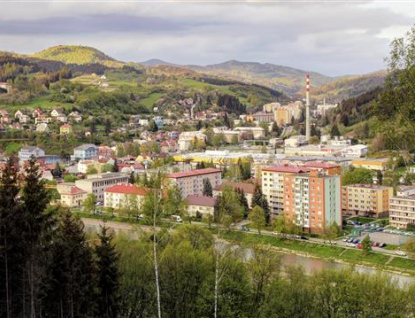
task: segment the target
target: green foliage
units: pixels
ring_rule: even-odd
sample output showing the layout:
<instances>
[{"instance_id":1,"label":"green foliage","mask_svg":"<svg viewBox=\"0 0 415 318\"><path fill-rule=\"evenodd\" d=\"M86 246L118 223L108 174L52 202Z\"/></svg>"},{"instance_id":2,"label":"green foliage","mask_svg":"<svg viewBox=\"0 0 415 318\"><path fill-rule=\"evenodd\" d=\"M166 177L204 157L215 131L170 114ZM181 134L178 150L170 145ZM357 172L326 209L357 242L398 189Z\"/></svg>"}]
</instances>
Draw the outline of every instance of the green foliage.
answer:
<instances>
[{"instance_id":1,"label":"green foliage","mask_svg":"<svg viewBox=\"0 0 415 318\"><path fill-rule=\"evenodd\" d=\"M203 181L203 195L206 196L212 197L213 195L213 190L212 186L210 182L210 179L206 178Z\"/></svg>"},{"instance_id":2,"label":"green foliage","mask_svg":"<svg viewBox=\"0 0 415 318\"><path fill-rule=\"evenodd\" d=\"M114 318L118 317L119 310L119 278L118 259L118 255L112 242L113 236L108 233L108 227L102 226L99 235L100 244L96 246L95 251L97 258L97 287L98 291L97 296L97 316L100 317Z\"/></svg>"},{"instance_id":3,"label":"green foliage","mask_svg":"<svg viewBox=\"0 0 415 318\"><path fill-rule=\"evenodd\" d=\"M72 183L76 181L77 179L77 177L72 175L65 175L63 179L64 181L65 182Z\"/></svg>"},{"instance_id":4,"label":"green foliage","mask_svg":"<svg viewBox=\"0 0 415 318\"><path fill-rule=\"evenodd\" d=\"M87 212L92 213L95 211L97 200L95 194L91 193L89 194L88 194L86 199L84 200L83 204L82 204L84 208Z\"/></svg>"},{"instance_id":5,"label":"green foliage","mask_svg":"<svg viewBox=\"0 0 415 318\"><path fill-rule=\"evenodd\" d=\"M372 248L372 243L370 239L370 236L368 235L366 235L362 241L361 243L362 245L362 250L366 253L367 253L371 252Z\"/></svg>"},{"instance_id":6,"label":"green foliage","mask_svg":"<svg viewBox=\"0 0 415 318\"><path fill-rule=\"evenodd\" d=\"M343 185L356 184L371 184L373 183L373 179L371 170L364 168L351 168L342 175L342 183Z\"/></svg>"},{"instance_id":7,"label":"green foliage","mask_svg":"<svg viewBox=\"0 0 415 318\"><path fill-rule=\"evenodd\" d=\"M263 230L265 228L266 222L264 210L259 206L254 206L254 207L250 213L249 214L249 219L253 224L255 228L257 228L259 235L261 235L261 230Z\"/></svg>"}]
</instances>

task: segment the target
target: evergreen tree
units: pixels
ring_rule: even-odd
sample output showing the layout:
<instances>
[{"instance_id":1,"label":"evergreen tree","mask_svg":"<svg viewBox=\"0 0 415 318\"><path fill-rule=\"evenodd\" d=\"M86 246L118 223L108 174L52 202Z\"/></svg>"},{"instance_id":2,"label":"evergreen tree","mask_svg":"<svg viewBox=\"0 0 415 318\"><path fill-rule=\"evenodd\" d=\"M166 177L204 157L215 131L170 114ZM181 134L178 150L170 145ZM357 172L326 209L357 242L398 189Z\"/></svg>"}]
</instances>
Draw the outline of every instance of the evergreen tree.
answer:
<instances>
[{"instance_id":1,"label":"evergreen tree","mask_svg":"<svg viewBox=\"0 0 415 318\"><path fill-rule=\"evenodd\" d=\"M56 178L61 178L62 176L62 170L59 164L60 163L56 163L55 167L52 171L52 175Z\"/></svg>"},{"instance_id":2,"label":"evergreen tree","mask_svg":"<svg viewBox=\"0 0 415 318\"><path fill-rule=\"evenodd\" d=\"M340 136L340 132L337 125L338 124L334 124L331 129L330 131L330 135L331 137Z\"/></svg>"},{"instance_id":3,"label":"evergreen tree","mask_svg":"<svg viewBox=\"0 0 415 318\"><path fill-rule=\"evenodd\" d=\"M135 184L136 182L136 180L134 172L131 172L129 178L129 183L131 184Z\"/></svg>"},{"instance_id":4,"label":"evergreen tree","mask_svg":"<svg viewBox=\"0 0 415 318\"><path fill-rule=\"evenodd\" d=\"M237 188L236 191L238 193L239 197L240 204L243 206L244 210L244 219L246 219L248 217L249 207L248 201L247 201L244 190L240 188Z\"/></svg>"},{"instance_id":5,"label":"evergreen tree","mask_svg":"<svg viewBox=\"0 0 415 318\"><path fill-rule=\"evenodd\" d=\"M119 289L118 256L112 241L112 236L108 232L108 228L103 226L99 234L100 244L96 247L95 251L97 258L97 285L98 289L97 304L97 317L113 318L118 317L119 307L119 297L118 293Z\"/></svg>"},{"instance_id":6,"label":"evergreen tree","mask_svg":"<svg viewBox=\"0 0 415 318\"><path fill-rule=\"evenodd\" d=\"M23 293L26 307L26 312L28 312L30 317L36 317L40 312L40 298L43 292L44 285L47 275L45 268L48 261L48 247L51 238L49 237L52 226L51 215L45 211L50 200L49 193L44 186L44 181L40 181L40 174L38 165L33 156L29 161L25 171L25 180L22 192L21 199L23 203L21 220L22 224L22 228L21 239L24 243L24 247L23 252L25 256L23 283Z\"/></svg>"},{"instance_id":7,"label":"evergreen tree","mask_svg":"<svg viewBox=\"0 0 415 318\"><path fill-rule=\"evenodd\" d=\"M81 220L73 217L69 211L63 211L59 219L55 233L53 243L51 249L52 257L47 270L50 280L44 301L43 300L45 317L91 317L96 309L95 302L95 293L94 289L96 285L95 276L95 270L92 250L87 244L83 224Z\"/></svg>"},{"instance_id":8,"label":"evergreen tree","mask_svg":"<svg viewBox=\"0 0 415 318\"><path fill-rule=\"evenodd\" d=\"M252 199L252 207L257 206L262 206L262 198L263 196L261 188L259 184L257 183L256 182Z\"/></svg>"},{"instance_id":9,"label":"evergreen tree","mask_svg":"<svg viewBox=\"0 0 415 318\"><path fill-rule=\"evenodd\" d=\"M203 181L203 195L206 196L212 197L213 195L213 189L210 180L207 178L206 177Z\"/></svg>"},{"instance_id":10,"label":"evergreen tree","mask_svg":"<svg viewBox=\"0 0 415 318\"><path fill-rule=\"evenodd\" d=\"M0 316L9 318L18 317L21 315L23 301L22 296L22 286L21 281L23 274L24 255L23 253L24 243L21 239L22 224L21 221L21 207L20 202L17 197L19 192L17 169L15 167L13 157L9 157L5 168L2 172L0 178L0 273Z\"/></svg>"}]
</instances>

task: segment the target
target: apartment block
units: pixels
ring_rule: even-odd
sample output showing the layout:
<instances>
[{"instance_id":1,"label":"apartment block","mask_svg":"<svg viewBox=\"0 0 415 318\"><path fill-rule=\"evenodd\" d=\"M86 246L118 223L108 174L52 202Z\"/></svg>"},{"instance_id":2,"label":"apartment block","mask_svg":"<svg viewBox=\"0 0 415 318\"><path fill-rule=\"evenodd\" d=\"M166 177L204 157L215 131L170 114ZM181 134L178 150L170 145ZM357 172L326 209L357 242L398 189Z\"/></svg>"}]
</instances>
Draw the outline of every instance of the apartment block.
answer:
<instances>
[{"instance_id":1,"label":"apartment block","mask_svg":"<svg viewBox=\"0 0 415 318\"><path fill-rule=\"evenodd\" d=\"M181 195L184 198L194 195L203 195L203 179L209 179L213 189L214 188L222 183L221 170L212 168L208 168L206 169L202 169L168 174L166 177L169 186L176 186L180 189Z\"/></svg>"},{"instance_id":2,"label":"apartment block","mask_svg":"<svg viewBox=\"0 0 415 318\"><path fill-rule=\"evenodd\" d=\"M91 175L87 176L87 179L78 180L74 183L77 187L85 191L89 194L93 193L96 197L97 201L102 202L104 201L104 190L114 185L121 184L127 184L129 180L129 176L122 173L102 173L104 174Z\"/></svg>"},{"instance_id":3,"label":"apartment block","mask_svg":"<svg viewBox=\"0 0 415 318\"><path fill-rule=\"evenodd\" d=\"M389 211L389 200L393 195L393 188L389 187L373 185L357 184L344 186L342 188L342 208L345 214L377 217L386 215Z\"/></svg>"},{"instance_id":4,"label":"apartment block","mask_svg":"<svg viewBox=\"0 0 415 318\"><path fill-rule=\"evenodd\" d=\"M288 174L284 175L284 203L283 201L284 217L286 221L293 222L304 230L314 233L320 233L325 227L335 223L339 225L342 223L341 206L341 181L339 175L330 175L314 170L308 173Z\"/></svg>"},{"instance_id":5,"label":"apartment block","mask_svg":"<svg viewBox=\"0 0 415 318\"><path fill-rule=\"evenodd\" d=\"M56 188L61 197L60 202L62 206L67 207L80 207L87 196L87 192L75 186L75 183L59 183Z\"/></svg>"},{"instance_id":6,"label":"apartment block","mask_svg":"<svg viewBox=\"0 0 415 318\"><path fill-rule=\"evenodd\" d=\"M107 188L104 191L104 206L116 209L129 208L136 211L140 208L145 195L147 194L148 190L144 188L141 188L136 185L130 184L118 184Z\"/></svg>"},{"instance_id":7,"label":"apartment block","mask_svg":"<svg viewBox=\"0 0 415 318\"><path fill-rule=\"evenodd\" d=\"M278 166L272 166L266 167L262 169L262 191L267 199L269 206L271 215L275 217L276 216L284 212L284 178L286 175L303 173L311 171L309 169L298 166L280 165Z\"/></svg>"},{"instance_id":8,"label":"apartment block","mask_svg":"<svg viewBox=\"0 0 415 318\"><path fill-rule=\"evenodd\" d=\"M392 197L389 201L389 225L398 228L407 229L408 224L415 225L415 195L410 196Z\"/></svg>"}]
</instances>

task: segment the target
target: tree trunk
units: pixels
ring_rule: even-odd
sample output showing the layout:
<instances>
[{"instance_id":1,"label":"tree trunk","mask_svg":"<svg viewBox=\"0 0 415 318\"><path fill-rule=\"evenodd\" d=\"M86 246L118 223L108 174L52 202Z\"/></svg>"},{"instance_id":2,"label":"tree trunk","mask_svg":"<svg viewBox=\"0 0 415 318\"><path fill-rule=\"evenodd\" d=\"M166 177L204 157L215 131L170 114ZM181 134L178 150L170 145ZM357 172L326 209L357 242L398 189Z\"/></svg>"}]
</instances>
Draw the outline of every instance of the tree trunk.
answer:
<instances>
[{"instance_id":1,"label":"tree trunk","mask_svg":"<svg viewBox=\"0 0 415 318\"><path fill-rule=\"evenodd\" d=\"M217 318L218 297L219 281L219 257L218 253L216 253L216 257L215 272L215 284L214 303L214 318Z\"/></svg>"},{"instance_id":2,"label":"tree trunk","mask_svg":"<svg viewBox=\"0 0 415 318\"><path fill-rule=\"evenodd\" d=\"M157 249L156 228L156 222L158 203L158 195L156 198L156 204L154 208L153 217L153 250L154 264L155 278L156 284L157 300L157 304L158 318L161 318L161 303L160 296L159 275L158 266L157 253Z\"/></svg>"}]
</instances>

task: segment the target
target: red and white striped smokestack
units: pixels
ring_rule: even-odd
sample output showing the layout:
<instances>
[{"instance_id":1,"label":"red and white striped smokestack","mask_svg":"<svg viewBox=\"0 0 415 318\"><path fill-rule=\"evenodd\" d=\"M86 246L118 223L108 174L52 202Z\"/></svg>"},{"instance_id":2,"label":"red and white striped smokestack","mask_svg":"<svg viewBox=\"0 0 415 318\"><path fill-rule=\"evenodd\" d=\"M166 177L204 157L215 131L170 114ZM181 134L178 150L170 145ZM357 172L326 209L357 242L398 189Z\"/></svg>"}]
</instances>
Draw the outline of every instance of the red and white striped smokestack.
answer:
<instances>
[{"instance_id":1,"label":"red and white striped smokestack","mask_svg":"<svg viewBox=\"0 0 415 318\"><path fill-rule=\"evenodd\" d=\"M306 74L306 140L308 141L310 138L310 109L309 111L310 103L309 97L310 89L310 81L309 74Z\"/></svg>"}]
</instances>

